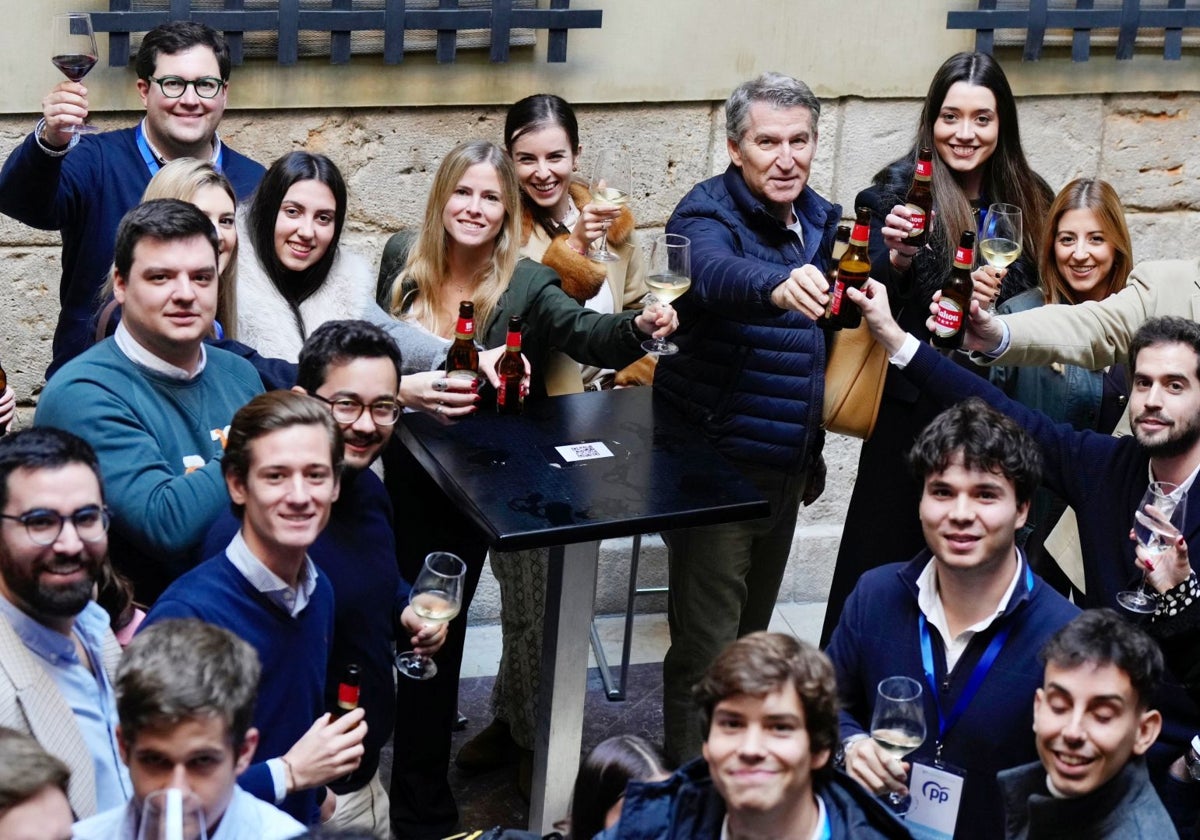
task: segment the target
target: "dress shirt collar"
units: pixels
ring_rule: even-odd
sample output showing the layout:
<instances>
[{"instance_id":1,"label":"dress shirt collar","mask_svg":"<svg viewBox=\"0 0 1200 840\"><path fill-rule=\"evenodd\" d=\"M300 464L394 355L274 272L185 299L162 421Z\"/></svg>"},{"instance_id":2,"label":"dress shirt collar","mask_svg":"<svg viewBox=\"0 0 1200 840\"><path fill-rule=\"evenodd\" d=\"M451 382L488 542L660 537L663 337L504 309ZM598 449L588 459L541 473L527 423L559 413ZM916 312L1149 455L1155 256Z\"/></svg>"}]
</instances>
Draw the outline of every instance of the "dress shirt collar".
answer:
<instances>
[{"instance_id":1,"label":"dress shirt collar","mask_svg":"<svg viewBox=\"0 0 1200 840\"><path fill-rule=\"evenodd\" d=\"M118 349L128 358L136 364L173 379L185 381L194 379L202 373L206 365L206 346L201 342L199 360L194 372L190 372L185 369L172 364L155 355L136 340L122 321L118 324L114 336Z\"/></svg>"},{"instance_id":2,"label":"dress shirt collar","mask_svg":"<svg viewBox=\"0 0 1200 840\"><path fill-rule=\"evenodd\" d=\"M298 586L294 588L269 569L250 550L239 530L225 551L228 559L256 590L277 606L293 617L298 616L307 605L316 587L317 568L307 554L300 573Z\"/></svg>"},{"instance_id":3,"label":"dress shirt collar","mask_svg":"<svg viewBox=\"0 0 1200 840\"><path fill-rule=\"evenodd\" d=\"M1024 561L1020 549L1016 549L1017 560L1011 581L992 614L952 637L937 584L936 560L931 558L916 581L918 592L918 607L943 640L947 672L951 671L974 635L986 629L1006 611L1019 582Z\"/></svg>"}]
</instances>

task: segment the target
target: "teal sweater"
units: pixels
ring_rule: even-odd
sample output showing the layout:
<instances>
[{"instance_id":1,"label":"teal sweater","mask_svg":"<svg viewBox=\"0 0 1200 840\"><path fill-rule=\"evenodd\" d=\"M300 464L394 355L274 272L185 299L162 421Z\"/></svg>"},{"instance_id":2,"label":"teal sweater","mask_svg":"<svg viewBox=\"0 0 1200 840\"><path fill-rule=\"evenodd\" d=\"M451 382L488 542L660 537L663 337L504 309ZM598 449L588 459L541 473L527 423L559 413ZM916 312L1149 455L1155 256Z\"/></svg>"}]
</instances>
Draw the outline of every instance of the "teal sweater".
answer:
<instances>
[{"instance_id":1,"label":"teal sweater","mask_svg":"<svg viewBox=\"0 0 1200 840\"><path fill-rule=\"evenodd\" d=\"M209 346L206 366L201 375L189 381L173 380L132 363L110 337L67 364L50 379L39 400L34 425L58 427L79 435L93 446L99 459L107 503L113 514L109 545L114 564L133 580L138 602L150 604L170 582L192 565L191 553L199 546L212 523L229 502L219 463L227 431L235 411L263 389L253 365L232 354Z\"/></svg>"}]
</instances>

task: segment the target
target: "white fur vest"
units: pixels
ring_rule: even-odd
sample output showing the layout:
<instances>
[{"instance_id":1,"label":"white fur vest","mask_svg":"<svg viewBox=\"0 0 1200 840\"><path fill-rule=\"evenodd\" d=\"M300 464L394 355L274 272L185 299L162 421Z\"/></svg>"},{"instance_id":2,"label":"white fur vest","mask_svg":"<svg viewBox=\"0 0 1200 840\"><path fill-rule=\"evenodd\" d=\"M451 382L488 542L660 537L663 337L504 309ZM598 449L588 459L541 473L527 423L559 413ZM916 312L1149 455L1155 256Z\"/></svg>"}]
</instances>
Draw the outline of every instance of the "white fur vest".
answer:
<instances>
[{"instance_id":1,"label":"white fur vest","mask_svg":"<svg viewBox=\"0 0 1200 840\"><path fill-rule=\"evenodd\" d=\"M296 362L304 339L297 326L290 307L269 279L249 242L249 236L241 236L239 245L237 298L238 340L256 350L263 356ZM307 336L326 321L361 318L374 301L375 278L367 262L358 256L339 248L327 278L317 291L299 305Z\"/></svg>"}]
</instances>

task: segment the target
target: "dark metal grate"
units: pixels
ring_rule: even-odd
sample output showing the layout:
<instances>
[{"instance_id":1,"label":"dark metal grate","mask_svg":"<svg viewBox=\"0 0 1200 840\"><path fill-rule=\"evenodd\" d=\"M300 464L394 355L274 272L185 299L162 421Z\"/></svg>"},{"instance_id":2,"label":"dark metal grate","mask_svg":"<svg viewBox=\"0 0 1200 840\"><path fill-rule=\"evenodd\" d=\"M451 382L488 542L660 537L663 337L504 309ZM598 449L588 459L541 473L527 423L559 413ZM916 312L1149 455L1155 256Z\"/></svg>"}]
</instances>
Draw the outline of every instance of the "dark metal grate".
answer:
<instances>
[{"instance_id":1,"label":"dark metal grate","mask_svg":"<svg viewBox=\"0 0 1200 840\"><path fill-rule=\"evenodd\" d=\"M301 56L328 55L332 64L347 64L354 54L382 55L386 64L400 64L406 52L435 51L439 63L454 63L458 49L488 48L491 62L508 62L511 48L533 45L537 29L549 30L548 62L565 62L568 30L601 28L601 10L570 10L570 0L550 0L548 9L537 8L537 0L277 0L109 0L109 11L91 14L96 32L109 32L109 66L127 66L136 50L132 36L171 20L197 20L225 33L235 65L250 57L273 57L282 65L295 65Z\"/></svg>"},{"instance_id":2,"label":"dark metal grate","mask_svg":"<svg viewBox=\"0 0 1200 840\"><path fill-rule=\"evenodd\" d=\"M1039 60L1046 46L1070 45L1072 60L1079 63L1089 60L1093 46L1113 46L1117 60L1132 60L1136 47L1161 49L1164 60L1181 60L1185 46L1192 51L1197 48L1197 33L1185 31L1200 29L1200 8L1188 8L1188 0L979 0L978 9L948 12L947 29L976 29L976 50L992 53L997 46L1023 46L1023 59L1029 61Z\"/></svg>"}]
</instances>

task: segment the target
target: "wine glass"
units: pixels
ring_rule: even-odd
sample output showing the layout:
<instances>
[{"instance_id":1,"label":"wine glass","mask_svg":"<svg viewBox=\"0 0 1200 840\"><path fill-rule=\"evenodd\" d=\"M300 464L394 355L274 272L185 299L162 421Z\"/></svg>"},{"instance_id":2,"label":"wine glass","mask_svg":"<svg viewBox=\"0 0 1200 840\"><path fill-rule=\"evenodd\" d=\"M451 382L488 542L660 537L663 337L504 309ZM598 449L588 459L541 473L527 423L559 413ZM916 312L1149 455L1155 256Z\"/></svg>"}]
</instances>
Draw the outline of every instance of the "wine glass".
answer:
<instances>
[{"instance_id":1,"label":"wine glass","mask_svg":"<svg viewBox=\"0 0 1200 840\"><path fill-rule=\"evenodd\" d=\"M922 686L917 680L903 676L893 676L880 681L877 690L878 696L871 722L871 738L894 759L900 760L921 746L926 737ZM885 796L887 803L896 814L904 815L911 805L911 797L892 791Z\"/></svg>"},{"instance_id":2,"label":"wine glass","mask_svg":"<svg viewBox=\"0 0 1200 840\"><path fill-rule=\"evenodd\" d=\"M459 614L461 606L466 565L457 555L447 552L432 552L425 558L424 566L413 585L410 596L410 604L414 612L426 622L432 624L448 622ZM403 676L419 680L429 679L437 674L437 667L433 660L414 651L409 651L396 655L395 666Z\"/></svg>"},{"instance_id":3,"label":"wine glass","mask_svg":"<svg viewBox=\"0 0 1200 840\"><path fill-rule=\"evenodd\" d=\"M593 202L599 206L608 208L625 205L632 190L631 164L629 156L623 151L618 149L602 149L598 154L589 187ZM592 260L600 262L614 262L619 260L618 256L607 250L607 234L602 234L590 256Z\"/></svg>"},{"instance_id":4,"label":"wine glass","mask_svg":"<svg viewBox=\"0 0 1200 840\"><path fill-rule=\"evenodd\" d=\"M691 271L690 267L691 241L688 237L677 234L663 234L656 237L652 245L649 275L646 282L650 290L643 301L648 306L658 303L669 304L689 289L691 284ZM670 355L678 352L678 346L661 337L642 342L641 347L645 352L660 355Z\"/></svg>"},{"instance_id":5,"label":"wine glass","mask_svg":"<svg viewBox=\"0 0 1200 840\"><path fill-rule=\"evenodd\" d=\"M1186 514L1186 492L1181 491L1178 485L1168 482L1151 482L1134 513L1134 533L1138 542L1152 557L1164 553L1170 546L1173 535L1165 531L1161 523L1146 512L1146 507L1153 507L1178 530L1182 531ZM1134 590L1125 590L1118 592L1116 598L1119 605L1131 612L1144 615L1154 613L1157 605L1157 595L1146 589L1146 573L1144 569L1140 586Z\"/></svg>"},{"instance_id":6,"label":"wine glass","mask_svg":"<svg viewBox=\"0 0 1200 840\"><path fill-rule=\"evenodd\" d=\"M1003 203L994 203L989 206L984 218L979 241L979 250L985 262L996 269L1005 269L1019 258L1022 250L1023 234L1021 209L1015 205ZM988 309L994 310L995 295Z\"/></svg>"},{"instance_id":7,"label":"wine glass","mask_svg":"<svg viewBox=\"0 0 1200 840\"><path fill-rule=\"evenodd\" d=\"M66 13L55 15L52 21L51 44L52 63L71 81L78 82L93 68L99 57L90 15L86 13ZM97 132L97 127L85 123L69 127L69 132L77 134Z\"/></svg>"},{"instance_id":8,"label":"wine glass","mask_svg":"<svg viewBox=\"0 0 1200 840\"><path fill-rule=\"evenodd\" d=\"M176 788L167 788L151 792L145 799L136 840L204 840L208 838L203 808L199 798L192 793Z\"/></svg>"}]
</instances>

